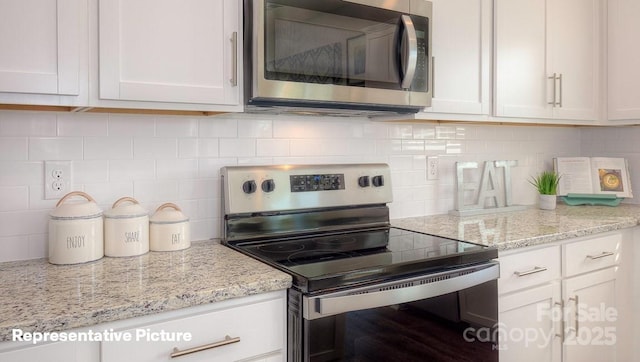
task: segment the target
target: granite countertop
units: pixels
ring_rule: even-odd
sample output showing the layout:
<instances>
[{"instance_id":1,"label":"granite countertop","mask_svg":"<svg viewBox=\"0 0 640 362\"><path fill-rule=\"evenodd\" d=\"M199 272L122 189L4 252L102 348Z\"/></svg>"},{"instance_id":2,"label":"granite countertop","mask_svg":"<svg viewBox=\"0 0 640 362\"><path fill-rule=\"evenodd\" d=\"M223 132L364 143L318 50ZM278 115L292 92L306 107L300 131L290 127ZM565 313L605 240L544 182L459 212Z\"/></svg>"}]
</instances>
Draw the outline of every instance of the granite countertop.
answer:
<instances>
[{"instance_id":1,"label":"granite countertop","mask_svg":"<svg viewBox=\"0 0 640 362\"><path fill-rule=\"evenodd\" d=\"M538 209L533 207L520 211L496 213L472 216L460 217L448 215L440 215L408 218L392 220L392 225L398 227L445 237L464 240L490 246L494 246L500 250L506 250L548 243L565 239L584 236L636 226L640 221L640 205L622 204L616 207L602 206L569 206L559 203L557 209L551 211Z\"/></svg>"},{"instance_id":2,"label":"granite countertop","mask_svg":"<svg viewBox=\"0 0 640 362\"><path fill-rule=\"evenodd\" d=\"M11 329L17 328L27 332L50 332L90 326L101 323L114 321L215 302L233 298L289 288L292 280L291 276L223 246L214 241L193 242L188 250L167 252L151 252L137 257L115 258L105 257L97 261L74 265L51 265L45 259L0 263L0 341L11 341Z\"/></svg>"}]
</instances>

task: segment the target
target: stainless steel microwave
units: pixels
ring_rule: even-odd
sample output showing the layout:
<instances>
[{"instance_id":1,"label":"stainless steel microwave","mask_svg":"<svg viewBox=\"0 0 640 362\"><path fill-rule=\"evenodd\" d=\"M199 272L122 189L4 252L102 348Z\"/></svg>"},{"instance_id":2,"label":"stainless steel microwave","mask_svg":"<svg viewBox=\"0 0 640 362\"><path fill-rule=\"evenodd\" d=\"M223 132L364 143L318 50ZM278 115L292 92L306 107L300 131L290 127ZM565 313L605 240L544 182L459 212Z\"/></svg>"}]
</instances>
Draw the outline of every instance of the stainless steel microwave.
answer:
<instances>
[{"instance_id":1,"label":"stainless steel microwave","mask_svg":"<svg viewBox=\"0 0 640 362\"><path fill-rule=\"evenodd\" d=\"M414 113L430 105L432 96L431 25L432 3L423 0L244 0L245 22L245 96L248 111L296 111L311 110L323 113L372 113L381 112Z\"/></svg>"}]
</instances>

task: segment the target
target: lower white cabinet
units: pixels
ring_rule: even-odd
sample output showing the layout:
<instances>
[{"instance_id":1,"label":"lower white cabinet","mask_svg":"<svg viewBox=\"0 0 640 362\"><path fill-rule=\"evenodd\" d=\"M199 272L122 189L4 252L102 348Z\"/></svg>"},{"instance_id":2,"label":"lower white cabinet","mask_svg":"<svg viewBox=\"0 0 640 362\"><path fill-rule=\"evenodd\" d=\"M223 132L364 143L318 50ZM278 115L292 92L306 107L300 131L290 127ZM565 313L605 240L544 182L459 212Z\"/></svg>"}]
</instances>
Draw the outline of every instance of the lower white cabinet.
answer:
<instances>
[{"instance_id":1,"label":"lower white cabinet","mask_svg":"<svg viewBox=\"0 0 640 362\"><path fill-rule=\"evenodd\" d=\"M500 253L501 273L499 284L499 324L500 362L521 361L585 362L594 361L628 361L631 355L630 344L632 333L630 300L633 292L632 278L625 275L633 269L632 260L633 233L630 228L593 237L574 239L538 248L526 248ZM561 265L559 274L553 270Z\"/></svg>"},{"instance_id":2,"label":"lower white cabinet","mask_svg":"<svg viewBox=\"0 0 640 362\"><path fill-rule=\"evenodd\" d=\"M56 342L52 343L12 342L0 342L0 361L23 362L43 361L64 362L118 362L122 361L151 362L176 360L171 358L181 354L181 361L210 361L281 362L286 360L286 290L281 290L204 305L97 325L82 329L59 332L68 335L91 335L90 342Z\"/></svg>"},{"instance_id":3,"label":"lower white cabinet","mask_svg":"<svg viewBox=\"0 0 640 362\"><path fill-rule=\"evenodd\" d=\"M140 324L123 329L116 326L115 330L132 336L133 342L101 342L101 362L133 361L144 362L169 361L181 354L189 361L282 361L286 360L285 339L285 316L286 300L284 291L273 294L227 301L231 303L214 303L208 311L200 311L177 318L167 318L157 322Z\"/></svg>"}]
</instances>

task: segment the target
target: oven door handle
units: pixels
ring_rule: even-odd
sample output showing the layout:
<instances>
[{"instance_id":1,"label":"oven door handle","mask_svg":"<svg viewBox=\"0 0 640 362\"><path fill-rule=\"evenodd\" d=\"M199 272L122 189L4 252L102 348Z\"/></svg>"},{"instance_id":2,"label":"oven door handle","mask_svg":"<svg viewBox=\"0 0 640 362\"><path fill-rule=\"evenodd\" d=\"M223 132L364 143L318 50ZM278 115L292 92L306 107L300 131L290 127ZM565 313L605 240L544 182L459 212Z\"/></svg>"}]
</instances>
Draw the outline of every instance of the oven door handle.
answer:
<instances>
[{"instance_id":1,"label":"oven door handle","mask_svg":"<svg viewBox=\"0 0 640 362\"><path fill-rule=\"evenodd\" d=\"M447 294L452 292L459 291L499 278L499 262L492 262L485 268L454 277L420 284L418 279L417 285L359 294L341 295L345 292L313 297L304 297L303 315L305 319L310 320L333 315L354 311L410 302ZM434 276L429 275L420 279L427 279Z\"/></svg>"}]
</instances>

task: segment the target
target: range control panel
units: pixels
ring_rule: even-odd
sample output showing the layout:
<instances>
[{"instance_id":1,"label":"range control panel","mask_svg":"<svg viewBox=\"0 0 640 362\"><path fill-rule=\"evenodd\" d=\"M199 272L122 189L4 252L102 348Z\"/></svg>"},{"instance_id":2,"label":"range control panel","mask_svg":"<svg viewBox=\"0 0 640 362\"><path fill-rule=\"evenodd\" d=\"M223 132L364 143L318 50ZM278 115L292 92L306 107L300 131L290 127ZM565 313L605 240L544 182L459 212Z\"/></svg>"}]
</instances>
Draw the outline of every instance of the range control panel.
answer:
<instances>
[{"instance_id":1,"label":"range control panel","mask_svg":"<svg viewBox=\"0 0 640 362\"><path fill-rule=\"evenodd\" d=\"M223 167L221 171L225 214L229 214L292 210L373 204L385 204L392 201L389 166L385 164L340 164L336 165L291 165L269 166L235 166Z\"/></svg>"}]
</instances>

